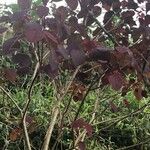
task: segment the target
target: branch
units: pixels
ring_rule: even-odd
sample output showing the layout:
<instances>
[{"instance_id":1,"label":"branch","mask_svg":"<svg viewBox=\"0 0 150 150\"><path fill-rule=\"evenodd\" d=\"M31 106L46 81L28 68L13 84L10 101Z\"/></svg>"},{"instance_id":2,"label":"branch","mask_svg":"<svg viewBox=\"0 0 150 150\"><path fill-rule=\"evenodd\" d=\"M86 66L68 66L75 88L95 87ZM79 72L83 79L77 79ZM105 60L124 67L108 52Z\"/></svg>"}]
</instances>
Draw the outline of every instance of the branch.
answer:
<instances>
[{"instance_id":1,"label":"branch","mask_svg":"<svg viewBox=\"0 0 150 150\"><path fill-rule=\"evenodd\" d=\"M100 22L96 19L92 13L93 12L89 12L89 15L93 18L96 23L103 31L115 45L119 46L119 44L111 34L102 26Z\"/></svg>"},{"instance_id":2,"label":"branch","mask_svg":"<svg viewBox=\"0 0 150 150\"><path fill-rule=\"evenodd\" d=\"M28 150L31 150L30 141L29 142L29 137L26 124L26 117L28 108L31 101L31 95L34 83L36 79L38 74L39 64L38 62L35 68L32 80L31 84L29 88L28 95L28 100L25 107L22 119L23 129L25 137L25 139L27 146Z\"/></svg>"},{"instance_id":3,"label":"branch","mask_svg":"<svg viewBox=\"0 0 150 150\"><path fill-rule=\"evenodd\" d=\"M94 108L92 114L92 116L89 123L90 125L95 119L96 112L98 109L99 104L98 106L99 100L99 96L98 97L95 102L94 104ZM79 135L76 140L75 142L75 146L78 144L79 140L82 141L84 141L87 131L84 129L84 131L80 134ZM97 92L96 93L99 95L99 94L100 93L101 93L99 89L95 91ZM99 84L97 85L100 85L100 81ZM103 91L103 90L102 89L102 91Z\"/></svg>"},{"instance_id":4,"label":"branch","mask_svg":"<svg viewBox=\"0 0 150 150\"><path fill-rule=\"evenodd\" d=\"M78 109L73 121L74 123L76 121L78 117L83 106L87 96L89 93L91 89L95 83L96 82L101 78L99 76L98 79L94 81L94 80L96 77L96 76L92 79L91 83L88 88L83 98L82 97L82 101ZM73 140L72 149L75 148L75 144L76 146L75 142L75 138L73 128L72 126L71 131L71 132L73 136Z\"/></svg>"},{"instance_id":5,"label":"branch","mask_svg":"<svg viewBox=\"0 0 150 150\"><path fill-rule=\"evenodd\" d=\"M52 133L56 120L59 113L59 107L57 107L54 109L53 117L51 121L45 136L45 138L42 150L48 150L49 144L51 137ZM61 104L59 102L58 106Z\"/></svg>"}]
</instances>

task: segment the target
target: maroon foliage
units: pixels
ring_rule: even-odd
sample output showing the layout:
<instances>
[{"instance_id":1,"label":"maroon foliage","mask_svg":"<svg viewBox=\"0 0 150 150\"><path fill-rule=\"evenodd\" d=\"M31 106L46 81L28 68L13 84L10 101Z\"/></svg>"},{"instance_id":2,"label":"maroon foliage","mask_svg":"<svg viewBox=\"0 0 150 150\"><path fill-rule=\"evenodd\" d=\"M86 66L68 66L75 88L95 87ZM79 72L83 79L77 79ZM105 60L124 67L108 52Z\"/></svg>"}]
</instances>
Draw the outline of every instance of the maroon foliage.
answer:
<instances>
[{"instance_id":1,"label":"maroon foliage","mask_svg":"<svg viewBox=\"0 0 150 150\"><path fill-rule=\"evenodd\" d=\"M124 99L123 102L126 107L129 108L130 104L128 100L126 99Z\"/></svg>"},{"instance_id":2,"label":"maroon foliage","mask_svg":"<svg viewBox=\"0 0 150 150\"><path fill-rule=\"evenodd\" d=\"M45 5L46 6L49 1L50 0L42 0L44 6Z\"/></svg>"},{"instance_id":3,"label":"maroon foliage","mask_svg":"<svg viewBox=\"0 0 150 150\"><path fill-rule=\"evenodd\" d=\"M145 0L50 0L42 0L40 4L34 3L34 1L32 6L32 0L18 0L19 10L14 12L4 11L2 16L0 18L0 33L5 41L2 40L1 53L6 59L6 63L4 62L2 70L2 75L5 80L16 84L17 79L22 79L24 75L30 76L35 71L33 70L38 68L37 74L38 80L46 76L41 74L43 73L48 76L51 80L55 80L55 86L64 85L64 80L66 83L66 73L67 71L67 76L72 75L75 70L80 67L71 85L67 94L72 94L71 101L72 99L77 103L81 103L81 108L86 100L87 93L98 88L109 86L114 90L121 92L124 107L130 108L130 101L124 97L130 90L138 101L148 97L148 91L150 84L150 13L150 3ZM78 113L71 125L74 131L77 131L85 129L88 136L91 136L93 131L92 126L81 118L78 120ZM9 138L14 141L20 137L22 131L18 128L13 130ZM112 100L108 103L112 112L119 112L118 104ZM86 145L81 141L76 145L79 149L84 150ZM66 2L58 7L56 2ZM143 2L147 5L143 7ZM6 67L8 63L10 68ZM5 40L8 36L9 38ZM135 78L130 78L130 76ZM31 118L29 118L29 123Z\"/></svg>"},{"instance_id":4,"label":"maroon foliage","mask_svg":"<svg viewBox=\"0 0 150 150\"><path fill-rule=\"evenodd\" d=\"M37 13L40 18L41 18L48 15L49 11L49 8L45 6L38 6L37 9Z\"/></svg>"},{"instance_id":5,"label":"maroon foliage","mask_svg":"<svg viewBox=\"0 0 150 150\"><path fill-rule=\"evenodd\" d=\"M77 8L78 4L78 0L65 0L68 6L73 10L75 10Z\"/></svg>"},{"instance_id":6,"label":"maroon foliage","mask_svg":"<svg viewBox=\"0 0 150 150\"><path fill-rule=\"evenodd\" d=\"M81 117L80 119L76 120L73 122L72 123L72 128L74 129L78 129L82 128L86 130L88 136L91 136L93 131L92 127L89 123L85 122Z\"/></svg>"},{"instance_id":7,"label":"maroon foliage","mask_svg":"<svg viewBox=\"0 0 150 150\"><path fill-rule=\"evenodd\" d=\"M78 144L79 150L86 150L86 148L85 143L80 141Z\"/></svg>"},{"instance_id":8,"label":"maroon foliage","mask_svg":"<svg viewBox=\"0 0 150 150\"><path fill-rule=\"evenodd\" d=\"M17 74L15 69L12 69L6 68L4 69L3 70L3 74L5 79L13 83L15 83L15 82L17 79Z\"/></svg>"},{"instance_id":9,"label":"maroon foliage","mask_svg":"<svg viewBox=\"0 0 150 150\"><path fill-rule=\"evenodd\" d=\"M118 108L114 102L111 101L109 102L110 106L112 112L117 112L118 110Z\"/></svg>"},{"instance_id":10,"label":"maroon foliage","mask_svg":"<svg viewBox=\"0 0 150 150\"><path fill-rule=\"evenodd\" d=\"M12 57L12 61L17 64L19 64L19 66L23 67L27 67L31 65L31 60L29 56L29 55L21 53L18 53Z\"/></svg>"},{"instance_id":11,"label":"maroon foliage","mask_svg":"<svg viewBox=\"0 0 150 150\"><path fill-rule=\"evenodd\" d=\"M18 4L21 10L26 10L30 9L31 5L31 0L18 0Z\"/></svg>"},{"instance_id":12,"label":"maroon foliage","mask_svg":"<svg viewBox=\"0 0 150 150\"><path fill-rule=\"evenodd\" d=\"M133 0L128 1L124 0L120 2L119 0L65 0L67 5L56 7L51 6L52 13L49 17L49 9L47 3L50 2L54 4L63 0L42 0L43 3L38 6L34 6L31 4L31 0L18 0L18 4L21 10L11 13L7 13L0 17L0 22L11 22L15 35L3 43L2 50L2 54L14 54L17 50L17 54L13 58L13 62L19 64L19 68L17 68L17 72L20 73L28 70L31 63L28 57L29 55L21 52L20 44L23 40L30 47L32 43L38 50L38 55L45 54L50 50L50 54L47 58L48 60L41 61L41 67L49 76L55 77L61 68L62 70L69 69L74 69L78 66L87 63L93 63L93 68L97 62L98 63L103 74L102 81L101 79L103 85L111 85L114 90L119 90L126 85L128 90L130 89L126 84L125 76L131 73L137 76L137 80L145 84L146 78L149 78L146 74L150 68L144 65L149 56L147 56L149 43L149 28L150 18L148 13L150 9L148 2L145 8L141 8L140 4L146 1L142 0L138 0L138 2ZM6 32L7 28L0 27L0 33ZM101 19L99 17L104 8L106 12ZM110 42L111 40L111 48L105 45ZM99 25L102 21L105 25ZM37 16L33 16L35 12ZM108 72L104 73L106 69ZM94 30L92 29L94 24ZM33 15L28 15L33 13ZM54 56L49 56L53 54ZM34 60L32 60L34 65ZM33 53L33 51L29 53Z\"/></svg>"},{"instance_id":13,"label":"maroon foliage","mask_svg":"<svg viewBox=\"0 0 150 150\"><path fill-rule=\"evenodd\" d=\"M7 28L5 27L0 27L0 34L1 34L7 31Z\"/></svg>"},{"instance_id":14,"label":"maroon foliage","mask_svg":"<svg viewBox=\"0 0 150 150\"><path fill-rule=\"evenodd\" d=\"M4 42L2 48L2 53L5 55L9 54L15 51L16 49L17 51L17 47L15 47L19 44L17 42L19 38L19 37L13 37L9 39Z\"/></svg>"},{"instance_id":15,"label":"maroon foliage","mask_svg":"<svg viewBox=\"0 0 150 150\"><path fill-rule=\"evenodd\" d=\"M83 51L76 49L72 49L71 51L70 49L70 54L74 65L77 66L83 64L85 61L85 56L83 52Z\"/></svg>"},{"instance_id":16,"label":"maroon foliage","mask_svg":"<svg viewBox=\"0 0 150 150\"><path fill-rule=\"evenodd\" d=\"M24 28L24 34L27 41L35 43L43 39L42 25L41 27L38 23L32 22L28 23L27 23Z\"/></svg>"},{"instance_id":17,"label":"maroon foliage","mask_svg":"<svg viewBox=\"0 0 150 150\"><path fill-rule=\"evenodd\" d=\"M125 82L125 80L123 76L120 72L116 71L114 71L108 78L108 80L110 84L114 90L119 90L124 86Z\"/></svg>"}]
</instances>

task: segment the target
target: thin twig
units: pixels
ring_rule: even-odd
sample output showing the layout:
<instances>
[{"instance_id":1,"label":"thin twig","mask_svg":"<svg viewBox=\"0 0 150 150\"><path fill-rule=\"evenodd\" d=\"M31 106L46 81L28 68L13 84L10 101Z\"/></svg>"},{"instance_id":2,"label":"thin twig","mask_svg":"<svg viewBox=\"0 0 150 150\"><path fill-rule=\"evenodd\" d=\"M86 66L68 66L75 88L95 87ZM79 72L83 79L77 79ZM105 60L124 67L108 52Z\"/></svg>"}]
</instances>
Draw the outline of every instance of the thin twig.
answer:
<instances>
[{"instance_id":1,"label":"thin twig","mask_svg":"<svg viewBox=\"0 0 150 150\"><path fill-rule=\"evenodd\" d=\"M105 127L99 130L102 131L100 130L105 130L112 126L113 125L131 116L139 113L142 111L143 111L144 108L150 105L150 103L146 104L140 108L132 112L127 115L124 116L115 122L114 122L106 127Z\"/></svg>"},{"instance_id":2,"label":"thin twig","mask_svg":"<svg viewBox=\"0 0 150 150\"><path fill-rule=\"evenodd\" d=\"M139 143L132 145L122 148L116 149L119 150L127 150L131 148L145 144L149 142L150 141L150 137L146 139Z\"/></svg>"},{"instance_id":3,"label":"thin twig","mask_svg":"<svg viewBox=\"0 0 150 150\"><path fill-rule=\"evenodd\" d=\"M95 119L96 112L98 109L98 105L99 107L98 102L99 104L99 98L97 98L94 104L94 109L93 110L91 119L89 123L90 125ZM77 145L80 139L82 140L80 141L84 141L85 137L87 132L85 128L84 130L77 138L75 142L75 147ZM101 93L99 89L95 91L97 92L96 93L99 95L99 93ZM97 85L100 85L100 81L99 84Z\"/></svg>"},{"instance_id":4,"label":"thin twig","mask_svg":"<svg viewBox=\"0 0 150 150\"><path fill-rule=\"evenodd\" d=\"M95 81L94 80L96 76L92 79L91 83L88 88L86 92L83 97L79 107L74 118L73 122L75 122L77 119L83 106L87 96L89 93L91 89L95 83L97 81L98 81L100 77ZM71 132L73 136L73 143L72 146L73 144L72 148L75 148L75 137L73 129L73 126L71 129Z\"/></svg>"},{"instance_id":5,"label":"thin twig","mask_svg":"<svg viewBox=\"0 0 150 150\"><path fill-rule=\"evenodd\" d=\"M31 101L31 95L34 83L38 75L39 64L38 62L35 68L33 76L30 87L29 86L28 96L28 100L25 107L22 119L23 129L25 137L25 139L27 146L28 150L31 150L31 147L28 133L26 123L26 117L28 108Z\"/></svg>"},{"instance_id":6,"label":"thin twig","mask_svg":"<svg viewBox=\"0 0 150 150\"><path fill-rule=\"evenodd\" d=\"M22 111L20 107L19 106L8 92L1 86L0 87L0 88L10 99L14 104L21 114L22 114Z\"/></svg>"},{"instance_id":7,"label":"thin twig","mask_svg":"<svg viewBox=\"0 0 150 150\"><path fill-rule=\"evenodd\" d=\"M95 22L103 31L115 45L119 46L119 43L114 39L116 38L112 36L101 24L94 16L91 11L90 13L89 11L89 13L94 20Z\"/></svg>"}]
</instances>

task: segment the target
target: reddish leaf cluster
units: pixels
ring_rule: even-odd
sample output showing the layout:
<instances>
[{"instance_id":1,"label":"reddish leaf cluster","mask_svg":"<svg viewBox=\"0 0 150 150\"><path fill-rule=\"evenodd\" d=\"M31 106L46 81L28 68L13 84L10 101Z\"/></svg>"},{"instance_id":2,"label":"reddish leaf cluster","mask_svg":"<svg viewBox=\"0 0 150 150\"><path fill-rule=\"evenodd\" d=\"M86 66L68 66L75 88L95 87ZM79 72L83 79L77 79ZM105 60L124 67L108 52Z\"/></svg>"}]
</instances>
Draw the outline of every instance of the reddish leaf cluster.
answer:
<instances>
[{"instance_id":1,"label":"reddish leaf cluster","mask_svg":"<svg viewBox=\"0 0 150 150\"><path fill-rule=\"evenodd\" d=\"M38 60L36 54L38 55L40 62L40 73L45 72L49 77L53 79L59 74L60 70L71 70L76 68L77 66L90 63L91 67L95 67L96 62L99 66L99 70L98 75L103 75L101 79L103 87L104 86L109 84L115 90L122 90L126 88L126 92L129 90L133 90L137 98L142 97L137 93L141 93L139 89L137 90L130 88L134 82L129 85L129 81L126 81L126 76L131 75L135 75L136 81L147 86L149 85L149 74L150 70L149 63L150 55L149 51L150 41L150 31L149 27L150 19L149 15L150 5L146 0L140 0L136 1L132 0L127 1L111 0L65 0L67 6L61 6L57 8L51 5L51 10L48 4L49 0L43 0L39 6L33 6L30 0L22 1L24 0L18 0L18 3L20 10L12 13L8 13L0 17L0 23L10 23L14 33L12 37L4 42L2 46L2 54L8 56L16 64L18 64L16 73L19 75L32 72L33 67L36 61ZM3 34L7 29L2 26L0 29L0 33ZM63 0L52 0L51 4L60 2ZM15 74L13 79L7 76L11 82L15 80ZM22 43L26 43L27 47L22 48ZM109 47L105 46L107 42L111 45ZM146 6L141 8L141 6L146 2ZM101 14L105 8L105 12L103 16L101 15ZM30 14L36 14L35 16Z\"/></svg>"},{"instance_id":2,"label":"reddish leaf cluster","mask_svg":"<svg viewBox=\"0 0 150 150\"><path fill-rule=\"evenodd\" d=\"M78 129L82 129L81 128L86 130L88 136L91 136L93 131L92 127L89 123L85 122L81 117L80 119L78 119L71 123L73 124L71 125L73 129L80 130Z\"/></svg>"},{"instance_id":3,"label":"reddish leaf cluster","mask_svg":"<svg viewBox=\"0 0 150 150\"><path fill-rule=\"evenodd\" d=\"M86 87L85 86L78 83L75 83L73 82L69 90L69 92L73 92L73 100L77 102L78 101L82 101L84 94L86 90Z\"/></svg>"}]
</instances>

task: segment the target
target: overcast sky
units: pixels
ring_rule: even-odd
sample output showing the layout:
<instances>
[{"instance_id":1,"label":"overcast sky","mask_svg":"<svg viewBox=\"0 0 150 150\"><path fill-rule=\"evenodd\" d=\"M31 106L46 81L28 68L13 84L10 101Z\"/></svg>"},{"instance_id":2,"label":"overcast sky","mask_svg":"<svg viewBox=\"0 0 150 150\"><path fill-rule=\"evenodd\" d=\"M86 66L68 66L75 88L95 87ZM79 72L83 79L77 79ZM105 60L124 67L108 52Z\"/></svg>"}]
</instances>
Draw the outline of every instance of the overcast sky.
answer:
<instances>
[{"instance_id":1,"label":"overcast sky","mask_svg":"<svg viewBox=\"0 0 150 150\"><path fill-rule=\"evenodd\" d=\"M6 4L17 3L17 0L0 0L1 5L2 4Z\"/></svg>"}]
</instances>

